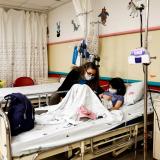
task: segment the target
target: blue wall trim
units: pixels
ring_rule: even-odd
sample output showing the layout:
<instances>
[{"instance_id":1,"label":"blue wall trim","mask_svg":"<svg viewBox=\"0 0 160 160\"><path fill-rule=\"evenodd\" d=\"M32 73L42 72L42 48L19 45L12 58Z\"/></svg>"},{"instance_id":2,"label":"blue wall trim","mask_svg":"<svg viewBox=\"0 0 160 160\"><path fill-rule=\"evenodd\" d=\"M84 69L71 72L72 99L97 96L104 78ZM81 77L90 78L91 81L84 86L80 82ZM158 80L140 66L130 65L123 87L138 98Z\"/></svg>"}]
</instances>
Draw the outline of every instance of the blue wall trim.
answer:
<instances>
[{"instance_id":1,"label":"blue wall trim","mask_svg":"<svg viewBox=\"0 0 160 160\"><path fill-rule=\"evenodd\" d=\"M56 74L61 75L65 75L65 76L69 73L65 72L56 72L50 71L49 70L48 75Z\"/></svg>"},{"instance_id":2,"label":"blue wall trim","mask_svg":"<svg viewBox=\"0 0 160 160\"><path fill-rule=\"evenodd\" d=\"M54 74L63 75L65 76L69 73L65 72L57 72L49 71L48 74L50 75ZM153 86L155 86L160 87L160 82L156 82L150 81L149 80L148 85ZM125 83L131 83L138 82L141 80L135 80L127 79L123 79ZM100 77L100 80L108 80L106 81L111 80L112 77Z\"/></svg>"},{"instance_id":3,"label":"blue wall trim","mask_svg":"<svg viewBox=\"0 0 160 160\"><path fill-rule=\"evenodd\" d=\"M139 82L141 80L133 80L127 79L123 79L125 83L130 83ZM111 80L113 78L111 77L100 77L100 80Z\"/></svg>"}]
</instances>

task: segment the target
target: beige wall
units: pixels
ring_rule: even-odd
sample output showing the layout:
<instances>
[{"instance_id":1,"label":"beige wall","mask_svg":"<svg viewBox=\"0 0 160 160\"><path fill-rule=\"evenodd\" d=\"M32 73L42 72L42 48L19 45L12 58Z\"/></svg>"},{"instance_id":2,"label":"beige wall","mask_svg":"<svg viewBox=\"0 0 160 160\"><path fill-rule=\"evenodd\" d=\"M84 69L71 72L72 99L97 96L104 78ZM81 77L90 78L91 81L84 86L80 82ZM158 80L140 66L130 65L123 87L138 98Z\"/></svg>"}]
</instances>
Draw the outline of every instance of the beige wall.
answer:
<instances>
[{"instance_id":1,"label":"beige wall","mask_svg":"<svg viewBox=\"0 0 160 160\"><path fill-rule=\"evenodd\" d=\"M137 48L137 46L139 46L140 37L139 33L135 33L137 34L130 34L117 36L109 37L101 39L101 47L102 45L101 54L101 75L104 76L104 75L113 77L116 76L120 76L127 79L135 79L140 80L138 79L143 79L143 68L141 64L132 65L128 64L128 60L127 60L131 50ZM160 31L150 31L149 36L149 51L151 56L157 56L157 59L152 61L151 65L149 65L149 79L152 81L159 81L160 79L160 72L159 74L160 62L159 58L160 44L159 46L158 42L160 39Z\"/></svg>"},{"instance_id":2,"label":"beige wall","mask_svg":"<svg viewBox=\"0 0 160 160\"><path fill-rule=\"evenodd\" d=\"M76 42L64 43L49 45L48 49L49 53L49 71L60 72L69 72L71 70L72 64L72 58L73 50L75 43Z\"/></svg>"},{"instance_id":3,"label":"beige wall","mask_svg":"<svg viewBox=\"0 0 160 160\"><path fill-rule=\"evenodd\" d=\"M107 19L106 25L100 25L99 28L99 34L101 35L114 33L121 32L136 30L138 29L139 31L140 23L139 25L140 20L139 16L135 16L133 19L130 15L131 10L128 10L127 7L129 0L91 0L94 14L98 18L94 20L100 21L100 17L97 16L101 13L102 7L103 9L104 5L109 13L109 15ZM70 2L49 12L48 17L48 21L49 35L48 42L51 43L59 42L67 40L75 39L80 38L83 36L82 27L80 26L78 31L74 31L73 29L73 25L71 24L71 20L73 20L78 23L79 23L72 2ZM160 5L160 1L158 0L151 0L150 3L149 27L153 27L160 26L160 11L159 7ZM56 36L57 27L56 23L60 21L61 29L61 36L59 37ZM145 11L142 12L143 18L143 28L145 25ZM140 1L143 2L144 0ZM136 1L138 0L133 0Z\"/></svg>"},{"instance_id":4,"label":"beige wall","mask_svg":"<svg viewBox=\"0 0 160 160\"><path fill-rule=\"evenodd\" d=\"M141 64L132 65L128 64L128 57L130 53L131 50L137 48L137 46L139 46L140 37L139 33L133 33L135 34L116 35L118 36L105 37L100 39L100 59L101 57L100 66L100 72L101 76L106 77L112 77L119 76L128 79L138 80L143 79L143 68ZM68 43L56 44L49 45L49 71L60 72L68 72L71 68L72 64L71 64L73 49L74 45L78 42L72 42ZM152 62L149 66L149 80L152 81L159 81L160 79L160 75L159 71L160 65L160 59L159 55L160 49L160 44L157 42L160 42L160 31L158 30L156 31L150 31L149 34L149 51L151 56L156 56L157 58L156 60L152 60Z\"/></svg>"},{"instance_id":5,"label":"beige wall","mask_svg":"<svg viewBox=\"0 0 160 160\"><path fill-rule=\"evenodd\" d=\"M100 66L100 72L101 76L106 77L112 77L119 76L126 79L137 80L143 79L143 68L141 64L131 65L128 64L128 57L131 50L140 47L140 34L135 32L139 30L139 16L133 18L129 16L130 12L127 8L128 0L121 0L121 3L117 3L117 0L94 0L94 11L98 16L101 11L101 9L105 6L110 14L107 20L106 26L100 25L100 37L104 37L100 39L100 59L101 57ZM73 25L71 24L71 20L76 18L74 8L71 2L50 12L48 16L49 34L49 41L48 39L49 47L49 72L69 72L72 66L72 57L73 51L75 44L80 44L79 41L73 40L82 38L82 32L80 28L77 32L73 32ZM149 38L148 36L149 44L149 51L152 56L157 56L157 59L152 61L151 65L149 65L149 72L148 76L150 81L156 82L160 82L160 74L159 70L160 66L160 60L159 56L160 48L160 21L157 19L160 19L160 11L158 7L160 4L160 0L152 0L150 4L150 12L149 27L152 31L149 32ZM56 22L61 21L61 36L56 38ZM143 25L145 21L145 12L143 12ZM74 42L68 42L72 40Z\"/></svg>"}]
</instances>

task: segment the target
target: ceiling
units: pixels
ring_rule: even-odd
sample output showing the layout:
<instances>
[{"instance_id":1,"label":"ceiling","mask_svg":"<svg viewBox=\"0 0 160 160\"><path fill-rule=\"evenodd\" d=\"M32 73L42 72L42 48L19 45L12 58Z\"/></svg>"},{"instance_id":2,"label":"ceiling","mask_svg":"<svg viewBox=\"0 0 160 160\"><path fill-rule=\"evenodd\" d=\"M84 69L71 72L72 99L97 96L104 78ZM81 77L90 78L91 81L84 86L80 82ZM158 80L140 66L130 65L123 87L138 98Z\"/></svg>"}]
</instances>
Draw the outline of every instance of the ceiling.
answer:
<instances>
[{"instance_id":1,"label":"ceiling","mask_svg":"<svg viewBox=\"0 0 160 160\"><path fill-rule=\"evenodd\" d=\"M71 2L73 0L0 0L0 7L9 8L19 9L30 10L47 11L54 9L64 4Z\"/></svg>"}]
</instances>

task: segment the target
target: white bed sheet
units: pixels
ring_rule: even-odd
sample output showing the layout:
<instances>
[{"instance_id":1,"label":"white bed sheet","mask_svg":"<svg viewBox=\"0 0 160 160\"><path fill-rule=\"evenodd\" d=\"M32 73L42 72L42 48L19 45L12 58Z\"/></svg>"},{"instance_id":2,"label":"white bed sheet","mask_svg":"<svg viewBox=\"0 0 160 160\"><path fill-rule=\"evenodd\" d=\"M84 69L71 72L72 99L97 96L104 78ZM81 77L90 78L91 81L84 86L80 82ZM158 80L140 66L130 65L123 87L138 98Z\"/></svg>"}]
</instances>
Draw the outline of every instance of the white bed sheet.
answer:
<instances>
[{"instance_id":1,"label":"white bed sheet","mask_svg":"<svg viewBox=\"0 0 160 160\"><path fill-rule=\"evenodd\" d=\"M38 94L48 93L49 91L49 93L53 92L57 90L61 84L57 82L58 83L39 84L41 85L24 86L22 87L12 87L4 88L0 88L0 101L2 101L6 95L13 93L18 93L18 92L23 94L27 96L29 96L29 98L33 98L37 97Z\"/></svg>"},{"instance_id":2,"label":"white bed sheet","mask_svg":"<svg viewBox=\"0 0 160 160\"><path fill-rule=\"evenodd\" d=\"M53 125L53 124L36 125L34 129L30 131L26 132L14 137L12 137L12 152L13 156L21 156L27 154L33 153L40 150L47 150L47 149L65 145L74 142L82 140L86 138L92 137L100 134L110 130L121 124L125 122L141 116L143 115L144 104L144 100L142 100L133 105L127 106L123 106L121 109L122 113L123 111L124 116L122 121L109 123L107 121L107 117L105 118L95 120L91 120L86 122L82 122L75 125L67 124L69 123L58 124L58 123ZM148 113L152 113L153 111L150 101L149 99L148 101ZM159 95L157 94L153 94L154 98L155 98Z\"/></svg>"}]
</instances>

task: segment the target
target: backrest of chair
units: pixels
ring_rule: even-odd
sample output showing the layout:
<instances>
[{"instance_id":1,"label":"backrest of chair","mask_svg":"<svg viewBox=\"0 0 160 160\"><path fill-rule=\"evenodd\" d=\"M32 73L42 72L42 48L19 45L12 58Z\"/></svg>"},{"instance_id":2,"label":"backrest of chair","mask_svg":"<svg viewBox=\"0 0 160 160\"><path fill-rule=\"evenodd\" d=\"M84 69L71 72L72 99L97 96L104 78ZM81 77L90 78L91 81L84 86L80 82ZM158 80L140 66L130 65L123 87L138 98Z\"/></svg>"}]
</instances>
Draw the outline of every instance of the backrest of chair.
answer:
<instances>
[{"instance_id":1,"label":"backrest of chair","mask_svg":"<svg viewBox=\"0 0 160 160\"><path fill-rule=\"evenodd\" d=\"M13 85L13 87L27 86L34 85L34 80L33 82L32 78L28 77L20 77L16 79Z\"/></svg>"}]
</instances>

